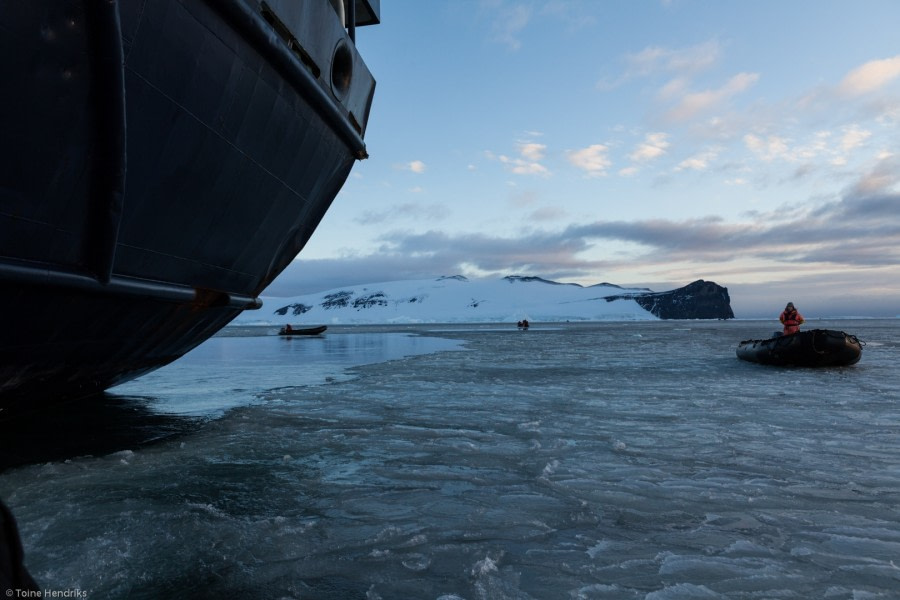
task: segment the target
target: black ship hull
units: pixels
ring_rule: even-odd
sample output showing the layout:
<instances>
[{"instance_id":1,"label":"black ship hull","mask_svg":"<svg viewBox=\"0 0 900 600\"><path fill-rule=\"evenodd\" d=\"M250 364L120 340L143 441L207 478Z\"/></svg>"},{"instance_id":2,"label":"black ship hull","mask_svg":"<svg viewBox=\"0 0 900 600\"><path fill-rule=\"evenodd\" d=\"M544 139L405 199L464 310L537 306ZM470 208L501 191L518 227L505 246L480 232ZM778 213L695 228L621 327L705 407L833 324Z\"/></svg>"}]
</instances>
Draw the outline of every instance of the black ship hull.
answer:
<instances>
[{"instance_id":1,"label":"black ship hull","mask_svg":"<svg viewBox=\"0 0 900 600\"><path fill-rule=\"evenodd\" d=\"M366 157L363 138L375 83L355 49L352 25L377 21L377 12L357 16L348 31L328 0L106 0L34 0L0 4L0 71L6 92L0 106L0 130L4 131L0 175L0 407L40 394L81 395L103 390L171 362L207 339L243 310L260 307L258 294L286 267L307 242L346 179L355 160ZM372 1L355 1L355 7L371 10Z\"/></svg>"}]
</instances>

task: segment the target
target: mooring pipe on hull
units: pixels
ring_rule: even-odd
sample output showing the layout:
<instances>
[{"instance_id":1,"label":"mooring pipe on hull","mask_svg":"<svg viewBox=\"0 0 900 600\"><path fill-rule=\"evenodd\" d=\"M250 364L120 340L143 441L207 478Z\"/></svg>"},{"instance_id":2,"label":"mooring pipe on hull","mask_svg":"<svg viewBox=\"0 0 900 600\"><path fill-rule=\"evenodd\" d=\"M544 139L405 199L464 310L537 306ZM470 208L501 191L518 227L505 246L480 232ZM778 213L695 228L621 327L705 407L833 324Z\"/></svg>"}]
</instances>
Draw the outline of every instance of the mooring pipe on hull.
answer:
<instances>
[{"instance_id":1,"label":"mooring pipe on hull","mask_svg":"<svg viewBox=\"0 0 900 600\"><path fill-rule=\"evenodd\" d=\"M58 269L0 262L0 277L8 281L14 281L24 284L71 289L91 293L150 298L174 303L185 304L211 308L224 307L242 310L253 310L261 308L262 302L259 298L227 292L131 278L120 276L112 276L107 283L101 283L96 278L80 273Z\"/></svg>"}]
</instances>

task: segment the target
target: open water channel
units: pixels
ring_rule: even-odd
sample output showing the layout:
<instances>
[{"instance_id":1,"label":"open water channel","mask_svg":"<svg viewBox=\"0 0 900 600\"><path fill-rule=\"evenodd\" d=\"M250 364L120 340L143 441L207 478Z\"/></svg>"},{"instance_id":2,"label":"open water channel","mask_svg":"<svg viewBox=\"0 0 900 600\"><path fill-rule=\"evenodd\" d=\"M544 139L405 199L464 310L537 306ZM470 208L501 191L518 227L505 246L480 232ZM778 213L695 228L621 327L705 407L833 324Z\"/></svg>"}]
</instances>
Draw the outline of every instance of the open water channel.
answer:
<instances>
[{"instance_id":1,"label":"open water channel","mask_svg":"<svg viewBox=\"0 0 900 600\"><path fill-rule=\"evenodd\" d=\"M527 332L503 325L330 328L324 337L281 339L265 328L230 328L173 365L117 389L91 405L70 405L64 418L39 417L2 425L5 469L0 475L0 496L17 516L31 574L48 591L78 590L87 598L507 599L898 598L900 583L900 320L810 321L807 325L853 332L866 343L859 365L821 370L766 367L739 361L733 352L739 340L768 335L774 324L751 321L536 324Z\"/></svg>"}]
</instances>

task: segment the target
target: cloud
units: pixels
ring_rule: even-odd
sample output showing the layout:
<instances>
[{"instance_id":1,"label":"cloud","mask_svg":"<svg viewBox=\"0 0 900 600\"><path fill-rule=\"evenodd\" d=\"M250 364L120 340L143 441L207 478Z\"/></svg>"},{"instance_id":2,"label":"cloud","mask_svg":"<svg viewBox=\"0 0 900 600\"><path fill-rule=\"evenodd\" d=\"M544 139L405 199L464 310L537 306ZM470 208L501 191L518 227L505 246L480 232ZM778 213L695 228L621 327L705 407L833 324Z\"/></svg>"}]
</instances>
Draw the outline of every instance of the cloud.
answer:
<instances>
[{"instance_id":1,"label":"cloud","mask_svg":"<svg viewBox=\"0 0 900 600\"><path fill-rule=\"evenodd\" d=\"M742 140L744 145L757 159L767 163L775 163L775 166L787 164L801 164L793 173L789 180L796 180L817 172L832 172L827 167L843 167L850 164L854 154L859 154L859 150L866 147L873 136L873 132L856 124L848 124L835 131L821 130L808 134L806 139L797 140L778 134L762 134L748 133L743 135Z\"/></svg>"},{"instance_id":2,"label":"cloud","mask_svg":"<svg viewBox=\"0 0 900 600\"><path fill-rule=\"evenodd\" d=\"M670 93L675 93L686 86L689 80L698 73L707 70L718 62L721 54L721 47L718 41L712 40L697 45L683 48L670 48L655 46L646 47L642 51L624 56L625 67L623 73L614 79L602 79L596 84L596 88L607 91L614 89L632 80L654 76L661 74L674 77L666 87Z\"/></svg>"},{"instance_id":3,"label":"cloud","mask_svg":"<svg viewBox=\"0 0 900 600\"><path fill-rule=\"evenodd\" d=\"M529 214L527 220L530 223L546 222L559 220L565 217L568 213L563 208L556 206L549 206L536 209Z\"/></svg>"},{"instance_id":4,"label":"cloud","mask_svg":"<svg viewBox=\"0 0 900 600\"><path fill-rule=\"evenodd\" d=\"M541 164L520 159L509 157L501 154L498 159L503 163L508 166L509 170L514 173L520 175L548 175L549 171Z\"/></svg>"},{"instance_id":5,"label":"cloud","mask_svg":"<svg viewBox=\"0 0 900 600\"><path fill-rule=\"evenodd\" d=\"M382 210L366 210L353 220L359 224L369 225L395 221L402 218L411 219L424 222L445 220L452 212L445 206L441 204L433 204L405 203L388 207Z\"/></svg>"},{"instance_id":6,"label":"cloud","mask_svg":"<svg viewBox=\"0 0 900 600\"><path fill-rule=\"evenodd\" d=\"M646 136L644 142L637 147L634 152L629 155L630 159L637 162L645 162L659 157L665 154L669 144L666 133L651 133Z\"/></svg>"},{"instance_id":7,"label":"cloud","mask_svg":"<svg viewBox=\"0 0 900 600\"><path fill-rule=\"evenodd\" d=\"M519 210L535 206L539 201L539 196L535 191L531 190L519 192L511 196L509 200L510 205L516 210Z\"/></svg>"},{"instance_id":8,"label":"cloud","mask_svg":"<svg viewBox=\"0 0 900 600\"><path fill-rule=\"evenodd\" d=\"M710 163L716 159L721 149L710 149L694 155L680 162L676 167L676 171L687 170L703 171L709 168Z\"/></svg>"},{"instance_id":9,"label":"cloud","mask_svg":"<svg viewBox=\"0 0 900 600\"><path fill-rule=\"evenodd\" d=\"M847 96L858 96L871 93L879 90L895 79L900 78L900 55L890 58L870 61L850 71L838 85L838 93Z\"/></svg>"},{"instance_id":10,"label":"cloud","mask_svg":"<svg viewBox=\"0 0 900 600\"><path fill-rule=\"evenodd\" d=\"M347 286L388 281L428 278L444 274L455 274L457 268L455 264L433 258L405 256L396 254L376 253L365 256L344 257L307 260L302 259L293 261L277 279L265 290L264 295L272 297L283 297L300 295Z\"/></svg>"},{"instance_id":11,"label":"cloud","mask_svg":"<svg viewBox=\"0 0 900 600\"><path fill-rule=\"evenodd\" d=\"M546 149L546 145L530 142L532 143L522 143L520 146L520 152L523 158L526 160L534 162L538 162L543 159L544 153Z\"/></svg>"},{"instance_id":12,"label":"cloud","mask_svg":"<svg viewBox=\"0 0 900 600\"><path fill-rule=\"evenodd\" d=\"M423 173L426 169L425 163L419 160L413 160L405 165L405 168L410 171L416 173Z\"/></svg>"},{"instance_id":13,"label":"cloud","mask_svg":"<svg viewBox=\"0 0 900 600\"><path fill-rule=\"evenodd\" d=\"M501 0L481 0L481 12L489 16L492 40L505 46L514 51L520 49L522 44L518 35L525 29L531 20L532 8L522 3L508 2Z\"/></svg>"},{"instance_id":14,"label":"cloud","mask_svg":"<svg viewBox=\"0 0 900 600\"><path fill-rule=\"evenodd\" d=\"M841 150L848 152L862 145L872 134L870 131L864 130L855 125L846 128L840 142Z\"/></svg>"},{"instance_id":15,"label":"cloud","mask_svg":"<svg viewBox=\"0 0 900 600\"><path fill-rule=\"evenodd\" d=\"M570 163L576 167L585 171L588 176L593 177L599 177L607 175L607 170L612 164L608 156L609 148L601 144L595 144L579 150L567 151L567 157Z\"/></svg>"},{"instance_id":16,"label":"cloud","mask_svg":"<svg viewBox=\"0 0 900 600\"><path fill-rule=\"evenodd\" d=\"M797 113L833 116L852 111L856 119L872 119L884 124L896 124L900 119L900 102L896 93L889 94L888 86L900 80L900 55L894 57L869 61L851 70L838 83L818 86L797 99L791 111Z\"/></svg>"},{"instance_id":17,"label":"cloud","mask_svg":"<svg viewBox=\"0 0 900 600\"><path fill-rule=\"evenodd\" d=\"M570 34L575 34L584 29L593 27L598 22L594 15L588 13L580 3L573 3L567 0L553 0L549 2L544 2L540 9L540 16L554 18L561 22Z\"/></svg>"},{"instance_id":18,"label":"cloud","mask_svg":"<svg viewBox=\"0 0 900 600\"><path fill-rule=\"evenodd\" d=\"M434 276L473 268L483 273L519 272L555 276L582 277L615 269L653 268L660 272L676 268L697 273L715 271L728 272L730 265L754 262L765 265L770 281L785 279L808 270L836 269L840 272L857 269L894 268L900 263L900 226L896 218L896 208L900 203L900 194L890 186L897 184L897 163L881 164L838 199L815 207L756 214L749 221L729 222L717 217L684 220L650 219L635 221L603 221L571 225L559 231L531 230L518 237L497 237L481 234L452 235L434 230L422 233L394 232L382 236L380 249L369 256L299 262L296 272L305 271L324 290L325 283L340 279L342 284ZM610 253L595 255L590 250L601 243L606 246L623 244L632 249L625 257ZM283 291L290 282L279 278Z\"/></svg>"},{"instance_id":19,"label":"cloud","mask_svg":"<svg viewBox=\"0 0 900 600\"><path fill-rule=\"evenodd\" d=\"M426 255L444 264L456 265L457 270L464 264L472 265L485 272L523 271L535 268L542 270L551 264L555 270L562 266L579 264L576 254L590 247L587 240L577 236L562 236L552 232L536 231L517 237L496 237L480 234L449 235L439 230L416 234L389 234L384 237L385 248L389 248L391 253L410 256Z\"/></svg>"},{"instance_id":20,"label":"cloud","mask_svg":"<svg viewBox=\"0 0 900 600\"><path fill-rule=\"evenodd\" d=\"M682 122L693 118L702 113L708 113L718 109L731 98L749 89L759 80L759 75L754 73L739 73L731 78L720 88L691 93L685 93L675 107L666 112L664 118L669 121ZM671 95L672 91L664 88L665 95Z\"/></svg>"},{"instance_id":21,"label":"cloud","mask_svg":"<svg viewBox=\"0 0 900 600\"><path fill-rule=\"evenodd\" d=\"M809 305L815 298L818 313L826 310L828 298L836 294L850 298L845 304L859 312L830 314L864 314L863 305L882 311L892 305L895 315L900 313L900 222L895 216L900 202L900 156L886 155L833 200L793 204L771 212L748 213L733 221L713 217L679 220L656 218L628 221L599 221L572 224L555 230L536 228L533 218L519 236L504 237L479 233L451 234L437 230L420 232L390 231L381 236L378 248L367 255L296 261L265 292L271 296L291 296L350 285L452 274L501 275L512 273L541 275L555 280L591 282L608 281L624 285L662 281L686 283L701 277L730 287L736 301L735 288L747 295L734 306L748 312L752 303L783 302L786 294ZM369 213L368 219L381 223L401 215L438 219L441 207L401 204L381 213ZM545 227L562 214L537 208L531 216L546 219ZM629 273L630 280L620 280L616 274ZM865 301L852 303L852 295ZM796 291L807 290L807 299Z\"/></svg>"},{"instance_id":22,"label":"cloud","mask_svg":"<svg viewBox=\"0 0 900 600\"><path fill-rule=\"evenodd\" d=\"M720 57L721 47L717 40L712 40L691 47L681 48L648 47L635 54L631 54L626 57L628 77L644 76L660 72L687 74L693 74L707 69L716 64Z\"/></svg>"},{"instance_id":23,"label":"cloud","mask_svg":"<svg viewBox=\"0 0 900 600\"><path fill-rule=\"evenodd\" d=\"M662 100L669 100L676 99L688 93L688 89L690 84L690 79L679 77L671 80L667 83L659 90L658 95Z\"/></svg>"},{"instance_id":24,"label":"cloud","mask_svg":"<svg viewBox=\"0 0 900 600\"><path fill-rule=\"evenodd\" d=\"M772 134L765 139L753 134L746 134L743 139L745 146L760 158L766 162L770 162L780 158L785 158L789 157L788 146L787 141L783 138Z\"/></svg>"},{"instance_id":25,"label":"cloud","mask_svg":"<svg viewBox=\"0 0 900 600\"><path fill-rule=\"evenodd\" d=\"M900 156L889 155L880 161L869 171L861 175L859 179L849 188L847 195L853 197L890 196L896 193L895 189L900 181ZM895 213L900 204L896 204L894 208Z\"/></svg>"},{"instance_id":26,"label":"cloud","mask_svg":"<svg viewBox=\"0 0 900 600\"><path fill-rule=\"evenodd\" d=\"M490 158L495 159L502 163L512 172L518 175L535 175L550 176L550 171L539 162L543 160L546 149L546 145L533 142L520 142L518 145L519 157L512 157L505 155L496 155L490 152L485 154Z\"/></svg>"}]
</instances>

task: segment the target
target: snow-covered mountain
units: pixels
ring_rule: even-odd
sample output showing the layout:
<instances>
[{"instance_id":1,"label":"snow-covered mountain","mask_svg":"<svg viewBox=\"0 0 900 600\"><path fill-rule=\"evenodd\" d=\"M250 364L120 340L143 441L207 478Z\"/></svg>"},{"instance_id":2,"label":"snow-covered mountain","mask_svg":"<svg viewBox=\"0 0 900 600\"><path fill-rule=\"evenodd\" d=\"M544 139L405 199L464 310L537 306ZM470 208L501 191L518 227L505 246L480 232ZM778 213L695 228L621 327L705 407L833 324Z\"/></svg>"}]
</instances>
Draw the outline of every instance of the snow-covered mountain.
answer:
<instances>
[{"instance_id":1,"label":"snow-covered mountain","mask_svg":"<svg viewBox=\"0 0 900 600\"><path fill-rule=\"evenodd\" d=\"M667 316L657 308L664 300L679 291L655 293L645 288L625 288L606 283L585 287L575 284L562 284L535 277L509 276L492 280L469 280L461 275L426 280L398 281L335 289L314 294L287 298L263 297L264 305L260 310L244 312L233 321L233 325L265 324L270 325L291 323L297 325L493 322L516 322L523 319L536 322L650 320L661 318L720 318L720 313L713 316ZM691 294L679 294L677 300L680 306L696 295L696 287ZM690 286L701 284L723 290L714 284L696 282Z\"/></svg>"}]
</instances>

